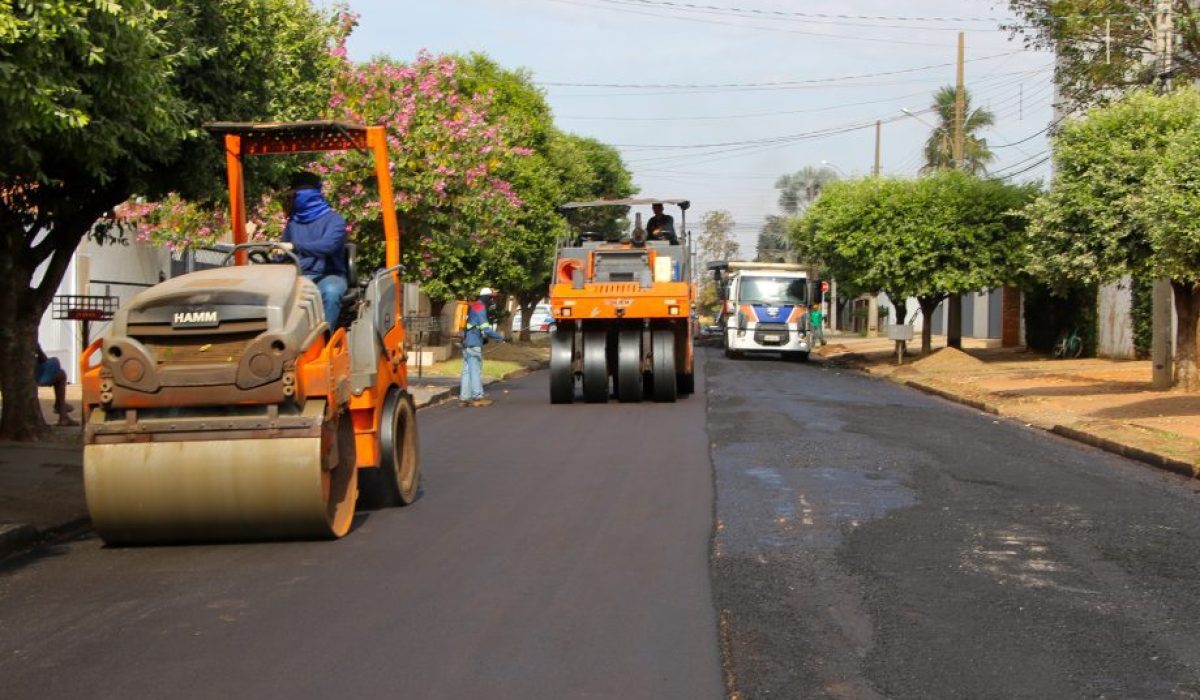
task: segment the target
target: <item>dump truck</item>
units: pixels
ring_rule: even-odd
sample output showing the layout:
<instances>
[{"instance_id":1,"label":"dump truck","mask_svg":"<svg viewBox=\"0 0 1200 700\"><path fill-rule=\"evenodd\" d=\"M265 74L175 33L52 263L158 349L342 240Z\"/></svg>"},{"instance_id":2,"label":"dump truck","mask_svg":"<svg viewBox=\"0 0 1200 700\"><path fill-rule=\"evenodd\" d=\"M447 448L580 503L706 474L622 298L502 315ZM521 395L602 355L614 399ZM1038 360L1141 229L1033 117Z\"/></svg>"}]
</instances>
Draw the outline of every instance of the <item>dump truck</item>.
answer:
<instances>
[{"instance_id":1,"label":"dump truck","mask_svg":"<svg viewBox=\"0 0 1200 700\"><path fill-rule=\"evenodd\" d=\"M85 495L93 527L110 544L341 537L349 531L357 508L407 505L417 498L419 478L415 408L408 389L401 308L400 238L383 127L341 122L295 123L215 123L206 125L225 149L234 247L223 266L182 275L143 291L118 310L107 333L88 347L82 359ZM387 265L363 281L353 280L343 301L342 322L325 317L318 288L300 272L299 259L278 243L247 243L242 161L249 156L350 150L366 151L374 160Z\"/></svg>"},{"instance_id":2,"label":"dump truck","mask_svg":"<svg viewBox=\"0 0 1200 700\"><path fill-rule=\"evenodd\" d=\"M671 402L694 391L693 310L696 289L691 279L692 240L686 228L687 200L642 198L568 203L561 208L566 211L600 207L613 208L614 216L620 216L630 206L661 204L677 206L681 215L680 238L673 230L660 232L663 238L654 241L641 224L639 212L630 235L616 240L585 230L574 232L558 249L548 297L555 328L551 333L550 396L552 404L567 404L575 401L577 385L581 385L583 399L590 403L605 403L613 393L620 402L640 402L647 395L660 402Z\"/></svg>"},{"instance_id":3,"label":"dump truck","mask_svg":"<svg viewBox=\"0 0 1200 700\"><path fill-rule=\"evenodd\" d=\"M719 286L722 308L719 325L723 332L726 357L737 358L748 352L778 352L784 357L803 361L808 359L812 346L808 310L816 295L807 265L740 261L710 263L708 269Z\"/></svg>"}]
</instances>

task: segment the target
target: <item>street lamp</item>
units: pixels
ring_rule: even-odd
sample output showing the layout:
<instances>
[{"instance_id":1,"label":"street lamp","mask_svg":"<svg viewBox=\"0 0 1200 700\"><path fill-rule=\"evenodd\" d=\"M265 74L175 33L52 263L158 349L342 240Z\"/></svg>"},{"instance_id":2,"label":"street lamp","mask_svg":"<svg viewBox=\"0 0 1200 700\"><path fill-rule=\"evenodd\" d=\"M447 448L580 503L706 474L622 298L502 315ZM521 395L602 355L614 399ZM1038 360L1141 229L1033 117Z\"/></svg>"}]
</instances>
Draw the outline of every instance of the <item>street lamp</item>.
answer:
<instances>
[{"instance_id":1,"label":"street lamp","mask_svg":"<svg viewBox=\"0 0 1200 700\"><path fill-rule=\"evenodd\" d=\"M821 165L833 168L843 177L848 179L849 175L838 166L834 163L828 160L820 160Z\"/></svg>"},{"instance_id":2,"label":"street lamp","mask_svg":"<svg viewBox=\"0 0 1200 700\"><path fill-rule=\"evenodd\" d=\"M916 113L907 108L902 108L901 111L902 113L919 121L934 130L938 129L938 127L923 119Z\"/></svg>"}]
</instances>

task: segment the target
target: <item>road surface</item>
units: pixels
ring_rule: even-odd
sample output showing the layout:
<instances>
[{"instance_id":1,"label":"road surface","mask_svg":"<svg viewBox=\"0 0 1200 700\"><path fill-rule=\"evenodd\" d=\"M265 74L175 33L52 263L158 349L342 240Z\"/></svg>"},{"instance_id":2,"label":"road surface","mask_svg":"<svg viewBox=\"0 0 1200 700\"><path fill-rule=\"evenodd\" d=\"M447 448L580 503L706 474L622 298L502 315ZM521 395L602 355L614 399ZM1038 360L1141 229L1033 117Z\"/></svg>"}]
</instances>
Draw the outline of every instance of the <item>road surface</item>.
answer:
<instances>
[{"instance_id":1,"label":"road surface","mask_svg":"<svg viewBox=\"0 0 1200 700\"><path fill-rule=\"evenodd\" d=\"M6 698L250 697L255 698L720 698L723 690L708 569L713 497L702 395L671 405L549 406L545 372L491 390L498 404L485 410L443 406L419 412L425 493L412 507L371 513L342 541L113 549L91 537L0 564L0 695Z\"/></svg>"},{"instance_id":2,"label":"road surface","mask_svg":"<svg viewBox=\"0 0 1200 700\"><path fill-rule=\"evenodd\" d=\"M426 492L413 508L369 514L343 541L109 549L90 537L0 564L0 687L5 698L211 697L612 698L1200 698L1200 500L1196 484L894 385L833 368L760 359L731 361L707 350L700 355L708 393L671 405L549 406L544 373L511 383L492 409L442 407L420 412Z\"/></svg>"},{"instance_id":3,"label":"road surface","mask_svg":"<svg viewBox=\"0 0 1200 700\"><path fill-rule=\"evenodd\" d=\"M1195 483L857 373L768 360L729 361L714 354L708 364L709 420L718 498L713 574L729 683L744 698L1200 698L1200 500Z\"/></svg>"}]
</instances>

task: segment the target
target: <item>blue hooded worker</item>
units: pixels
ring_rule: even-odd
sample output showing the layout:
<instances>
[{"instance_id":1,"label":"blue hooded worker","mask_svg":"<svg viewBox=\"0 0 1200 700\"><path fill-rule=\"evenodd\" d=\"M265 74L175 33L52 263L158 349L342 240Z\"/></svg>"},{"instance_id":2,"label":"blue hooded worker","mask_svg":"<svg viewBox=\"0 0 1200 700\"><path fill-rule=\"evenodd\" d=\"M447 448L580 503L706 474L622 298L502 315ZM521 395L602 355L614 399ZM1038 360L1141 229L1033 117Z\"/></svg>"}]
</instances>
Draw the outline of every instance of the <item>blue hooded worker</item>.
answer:
<instances>
[{"instance_id":1,"label":"blue hooded worker","mask_svg":"<svg viewBox=\"0 0 1200 700\"><path fill-rule=\"evenodd\" d=\"M477 300L469 303L462 342L463 367L461 376L460 399L462 406L481 407L492 405L493 401L484 396L482 381L482 347L489 340L503 342L504 338L492 327L487 312L494 292L490 288L485 287L480 290Z\"/></svg>"},{"instance_id":2,"label":"blue hooded worker","mask_svg":"<svg viewBox=\"0 0 1200 700\"><path fill-rule=\"evenodd\" d=\"M326 320L331 330L337 327L342 298L348 289L348 277L346 245L347 227L345 219L331 208L322 193L322 180L315 173L300 171L291 175L289 192L283 197L283 206L288 218L281 240L290 246L300 260L302 273L316 284L320 292Z\"/></svg>"}]
</instances>

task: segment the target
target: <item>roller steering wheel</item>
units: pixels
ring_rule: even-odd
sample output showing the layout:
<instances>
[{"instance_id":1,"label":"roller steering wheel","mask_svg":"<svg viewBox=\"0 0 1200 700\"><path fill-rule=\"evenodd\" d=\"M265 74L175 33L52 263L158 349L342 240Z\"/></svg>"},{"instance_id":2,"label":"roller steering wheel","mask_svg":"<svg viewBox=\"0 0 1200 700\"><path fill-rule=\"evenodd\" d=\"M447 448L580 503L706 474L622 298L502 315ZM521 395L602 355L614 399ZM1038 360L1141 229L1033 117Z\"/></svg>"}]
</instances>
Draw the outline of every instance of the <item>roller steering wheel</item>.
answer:
<instances>
[{"instance_id":1,"label":"roller steering wheel","mask_svg":"<svg viewBox=\"0 0 1200 700\"><path fill-rule=\"evenodd\" d=\"M247 251L247 257L249 261L257 265L277 263L281 261L272 258L271 254L268 250L262 249L255 249Z\"/></svg>"}]
</instances>

